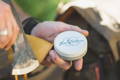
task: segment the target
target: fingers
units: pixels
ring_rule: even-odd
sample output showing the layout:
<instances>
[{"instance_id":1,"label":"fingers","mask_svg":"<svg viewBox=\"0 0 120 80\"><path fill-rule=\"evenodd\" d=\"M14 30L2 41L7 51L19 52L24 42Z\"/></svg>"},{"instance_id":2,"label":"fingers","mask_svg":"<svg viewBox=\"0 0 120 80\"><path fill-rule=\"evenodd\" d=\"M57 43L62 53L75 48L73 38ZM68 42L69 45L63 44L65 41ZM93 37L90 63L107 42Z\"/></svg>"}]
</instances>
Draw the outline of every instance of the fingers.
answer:
<instances>
[{"instance_id":1,"label":"fingers","mask_svg":"<svg viewBox=\"0 0 120 80\"><path fill-rule=\"evenodd\" d=\"M0 18L0 30L7 30L8 31L8 35L5 35L1 36L0 34L0 48L5 48L7 50L12 46L15 41L18 34L19 30L18 26L15 20L10 7L9 5L2 3L4 4L0 4L1 7L2 5L2 9L0 6L0 13L1 11Z\"/></svg>"},{"instance_id":2,"label":"fingers","mask_svg":"<svg viewBox=\"0 0 120 80\"><path fill-rule=\"evenodd\" d=\"M47 58L40 64L46 65L44 66L49 66L53 63L60 67L61 68L65 69L63 70L67 70L73 65L69 62L67 62L65 61L57 55L56 51L52 50L49 52L49 56L47 56ZM80 71L82 69L83 65L83 59L79 59L81 60L73 61L74 68L78 71Z\"/></svg>"},{"instance_id":3,"label":"fingers","mask_svg":"<svg viewBox=\"0 0 120 80\"><path fill-rule=\"evenodd\" d=\"M77 26L75 26L71 25L71 29L75 31L77 31L85 35L86 36L90 35L88 34L90 33L86 30L81 29Z\"/></svg>"},{"instance_id":4,"label":"fingers","mask_svg":"<svg viewBox=\"0 0 120 80\"><path fill-rule=\"evenodd\" d=\"M57 55L57 53L53 50L51 50L49 55L50 55L51 58L54 63L60 67L66 70L67 70L73 65L71 64L70 63L65 61ZM78 71L80 71L82 69L83 63L83 59L79 59L81 60L74 61L74 68Z\"/></svg>"},{"instance_id":5,"label":"fingers","mask_svg":"<svg viewBox=\"0 0 120 80\"><path fill-rule=\"evenodd\" d=\"M79 59L81 60L74 61L74 66L77 71L80 71L82 69L83 65L83 59Z\"/></svg>"},{"instance_id":6,"label":"fingers","mask_svg":"<svg viewBox=\"0 0 120 80\"><path fill-rule=\"evenodd\" d=\"M57 65L65 70L68 70L72 65L69 63L60 58L54 50L51 50L50 52L50 56L53 62Z\"/></svg>"},{"instance_id":7,"label":"fingers","mask_svg":"<svg viewBox=\"0 0 120 80\"><path fill-rule=\"evenodd\" d=\"M11 26L12 30L11 36L12 34L11 38L12 39L8 41L10 42L6 45L5 49L7 50L13 45L16 40L17 36L19 32L19 29L17 24L15 20L13 15L11 15L11 20L12 24L11 22L12 28ZM10 26L9 25L9 27L10 27Z\"/></svg>"},{"instance_id":8,"label":"fingers","mask_svg":"<svg viewBox=\"0 0 120 80\"><path fill-rule=\"evenodd\" d=\"M8 41L10 42L6 45L5 49L8 50L15 42L19 31L15 28L17 27L13 27L13 31L11 40Z\"/></svg>"},{"instance_id":9,"label":"fingers","mask_svg":"<svg viewBox=\"0 0 120 80\"><path fill-rule=\"evenodd\" d=\"M4 18L5 20L5 24L7 28L8 33L7 40L6 44L4 48L6 48L7 45L8 47L8 45L12 39L13 35L13 29L14 31L13 27L13 23L12 22L10 13L6 13Z\"/></svg>"},{"instance_id":10,"label":"fingers","mask_svg":"<svg viewBox=\"0 0 120 80\"><path fill-rule=\"evenodd\" d=\"M49 66L53 63L50 56L46 56L48 57L40 64L47 66Z\"/></svg>"},{"instance_id":11,"label":"fingers","mask_svg":"<svg viewBox=\"0 0 120 80\"><path fill-rule=\"evenodd\" d=\"M0 15L0 31L8 31L7 24L6 26L5 20L5 16L1 14ZM8 41L8 39L9 35L0 35L0 48L4 48Z\"/></svg>"}]
</instances>

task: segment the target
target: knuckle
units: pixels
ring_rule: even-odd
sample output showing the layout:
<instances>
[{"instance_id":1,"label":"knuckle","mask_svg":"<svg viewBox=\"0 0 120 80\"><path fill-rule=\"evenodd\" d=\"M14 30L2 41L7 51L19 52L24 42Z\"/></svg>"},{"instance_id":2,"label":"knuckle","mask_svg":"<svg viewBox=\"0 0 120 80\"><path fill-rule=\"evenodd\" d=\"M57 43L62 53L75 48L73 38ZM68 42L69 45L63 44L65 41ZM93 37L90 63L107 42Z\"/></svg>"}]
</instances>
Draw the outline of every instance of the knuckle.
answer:
<instances>
[{"instance_id":1,"label":"knuckle","mask_svg":"<svg viewBox=\"0 0 120 80\"><path fill-rule=\"evenodd\" d=\"M0 48L4 48L5 44L6 43L2 42L0 44Z\"/></svg>"},{"instance_id":2,"label":"knuckle","mask_svg":"<svg viewBox=\"0 0 120 80\"><path fill-rule=\"evenodd\" d=\"M82 67L77 68L76 66L76 70L78 71L82 70Z\"/></svg>"},{"instance_id":3,"label":"knuckle","mask_svg":"<svg viewBox=\"0 0 120 80\"><path fill-rule=\"evenodd\" d=\"M71 65L65 62L61 64L58 65L61 66L63 69L68 70L71 66Z\"/></svg>"},{"instance_id":4,"label":"knuckle","mask_svg":"<svg viewBox=\"0 0 120 80\"><path fill-rule=\"evenodd\" d=\"M2 50L2 46L3 46L1 43L0 47Z\"/></svg>"},{"instance_id":5,"label":"knuckle","mask_svg":"<svg viewBox=\"0 0 120 80\"><path fill-rule=\"evenodd\" d=\"M10 12L11 8L9 5L8 5L4 6L5 13L6 12Z\"/></svg>"},{"instance_id":6,"label":"knuckle","mask_svg":"<svg viewBox=\"0 0 120 80\"><path fill-rule=\"evenodd\" d=\"M10 9L10 5L6 3L5 2L6 6L5 4L6 9Z\"/></svg>"},{"instance_id":7,"label":"knuckle","mask_svg":"<svg viewBox=\"0 0 120 80\"><path fill-rule=\"evenodd\" d=\"M17 25L16 30L18 33L20 30Z\"/></svg>"},{"instance_id":8,"label":"knuckle","mask_svg":"<svg viewBox=\"0 0 120 80\"><path fill-rule=\"evenodd\" d=\"M70 66L67 66L63 68L66 70L70 69Z\"/></svg>"}]
</instances>

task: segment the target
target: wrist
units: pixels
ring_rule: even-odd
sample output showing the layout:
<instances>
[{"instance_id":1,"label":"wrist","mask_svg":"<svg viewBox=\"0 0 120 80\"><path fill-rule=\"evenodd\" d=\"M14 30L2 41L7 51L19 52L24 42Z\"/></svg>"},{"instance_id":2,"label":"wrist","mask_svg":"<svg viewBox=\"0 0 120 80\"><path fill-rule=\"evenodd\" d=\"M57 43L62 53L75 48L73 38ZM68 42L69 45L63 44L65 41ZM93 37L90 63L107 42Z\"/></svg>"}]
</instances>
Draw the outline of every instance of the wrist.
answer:
<instances>
[{"instance_id":1,"label":"wrist","mask_svg":"<svg viewBox=\"0 0 120 80\"><path fill-rule=\"evenodd\" d=\"M25 33L30 34L31 34L32 29L39 23L37 20L31 17L30 17L26 19L22 22L24 29Z\"/></svg>"}]
</instances>

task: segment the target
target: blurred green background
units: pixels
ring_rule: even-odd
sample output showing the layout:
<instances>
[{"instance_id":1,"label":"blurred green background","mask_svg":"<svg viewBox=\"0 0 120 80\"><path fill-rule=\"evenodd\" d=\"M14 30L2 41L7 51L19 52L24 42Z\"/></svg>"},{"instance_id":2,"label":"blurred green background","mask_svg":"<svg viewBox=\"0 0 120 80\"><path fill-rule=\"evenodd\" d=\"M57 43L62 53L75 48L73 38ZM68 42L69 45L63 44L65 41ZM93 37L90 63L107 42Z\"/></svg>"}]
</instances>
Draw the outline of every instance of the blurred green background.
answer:
<instances>
[{"instance_id":1,"label":"blurred green background","mask_svg":"<svg viewBox=\"0 0 120 80\"><path fill-rule=\"evenodd\" d=\"M54 20L56 16L56 11L58 4L61 0L15 0L15 1L25 12L29 14L33 17L34 17L39 20L41 21L50 20ZM65 3L69 1L70 0L63 0Z\"/></svg>"}]
</instances>

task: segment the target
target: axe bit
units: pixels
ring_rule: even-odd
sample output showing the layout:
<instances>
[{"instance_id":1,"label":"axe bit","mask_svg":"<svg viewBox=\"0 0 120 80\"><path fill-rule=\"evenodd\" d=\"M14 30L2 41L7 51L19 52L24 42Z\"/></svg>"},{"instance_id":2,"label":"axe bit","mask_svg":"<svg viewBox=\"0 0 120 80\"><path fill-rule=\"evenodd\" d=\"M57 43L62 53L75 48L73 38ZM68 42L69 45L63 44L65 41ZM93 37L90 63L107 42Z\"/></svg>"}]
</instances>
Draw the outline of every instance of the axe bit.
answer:
<instances>
[{"instance_id":1,"label":"axe bit","mask_svg":"<svg viewBox=\"0 0 120 80\"><path fill-rule=\"evenodd\" d=\"M13 14L19 27L20 31L17 39L15 44L14 45L14 53L15 51L13 63L12 75L15 75L15 76L17 80L17 76L16 75L26 75L26 74L31 72L36 69L39 65L39 61L37 60L33 54L32 50L27 41L24 33L22 24L21 23L18 15L15 9L13 4L12 4L11 0L2 0L7 3L11 6L11 7Z\"/></svg>"}]
</instances>

